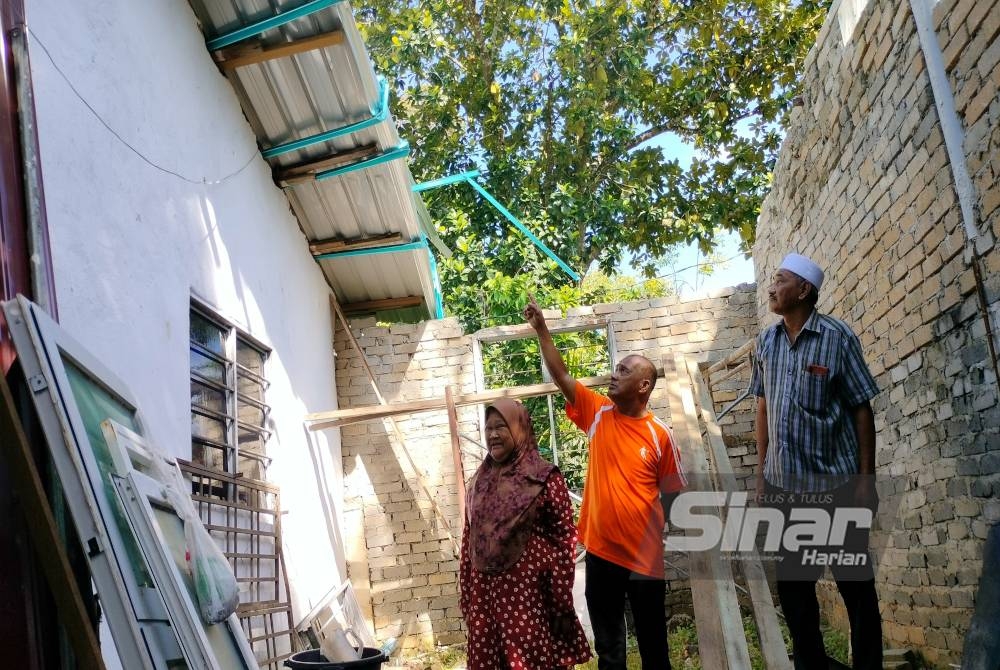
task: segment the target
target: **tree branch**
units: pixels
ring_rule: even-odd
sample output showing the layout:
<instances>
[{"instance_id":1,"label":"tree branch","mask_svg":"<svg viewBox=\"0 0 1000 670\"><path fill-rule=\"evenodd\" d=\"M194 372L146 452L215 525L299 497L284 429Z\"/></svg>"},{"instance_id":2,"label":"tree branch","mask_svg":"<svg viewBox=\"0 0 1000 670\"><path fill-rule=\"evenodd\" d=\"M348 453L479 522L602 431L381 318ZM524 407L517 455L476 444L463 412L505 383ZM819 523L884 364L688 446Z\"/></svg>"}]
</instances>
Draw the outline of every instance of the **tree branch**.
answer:
<instances>
[{"instance_id":1,"label":"tree branch","mask_svg":"<svg viewBox=\"0 0 1000 670\"><path fill-rule=\"evenodd\" d=\"M642 144L658 136L668 132L696 134L698 129L669 122L665 122L651 127L635 136L624 145L621 149L610 154L607 160L602 158L593 169L591 183L595 186L601 183L606 176L608 168L625 155ZM757 107L742 114L730 117L732 124L761 113L761 106Z\"/></svg>"}]
</instances>

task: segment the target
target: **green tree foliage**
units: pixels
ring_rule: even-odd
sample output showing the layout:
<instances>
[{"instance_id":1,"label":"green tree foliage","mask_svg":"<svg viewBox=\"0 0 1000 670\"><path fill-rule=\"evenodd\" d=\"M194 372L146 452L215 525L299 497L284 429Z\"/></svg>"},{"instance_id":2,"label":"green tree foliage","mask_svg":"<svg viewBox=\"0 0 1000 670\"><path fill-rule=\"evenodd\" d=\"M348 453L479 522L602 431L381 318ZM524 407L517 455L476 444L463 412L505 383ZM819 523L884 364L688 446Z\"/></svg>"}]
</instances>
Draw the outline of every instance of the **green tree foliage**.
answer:
<instances>
[{"instance_id":1,"label":"green tree foliage","mask_svg":"<svg viewBox=\"0 0 1000 670\"><path fill-rule=\"evenodd\" d=\"M414 149L410 166L418 182L476 167L485 171L482 183L566 262L583 274L595 262L609 274L628 252L637 265L648 268L675 243L697 241L707 252L719 230L738 231L747 245L752 241L761 199L767 189L787 110L796 91L799 72L831 0L362 0L357 6L359 24L378 69L394 82L394 115ZM482 291L526 275L537 285L566 285L568 278L464 184L424 193L439 229L455 255L440 266L449 311L467 318L477 311ZM669 132L695 147L698 155L688 166L666 156L648 141Z\"/></svg>"}]
</instances>

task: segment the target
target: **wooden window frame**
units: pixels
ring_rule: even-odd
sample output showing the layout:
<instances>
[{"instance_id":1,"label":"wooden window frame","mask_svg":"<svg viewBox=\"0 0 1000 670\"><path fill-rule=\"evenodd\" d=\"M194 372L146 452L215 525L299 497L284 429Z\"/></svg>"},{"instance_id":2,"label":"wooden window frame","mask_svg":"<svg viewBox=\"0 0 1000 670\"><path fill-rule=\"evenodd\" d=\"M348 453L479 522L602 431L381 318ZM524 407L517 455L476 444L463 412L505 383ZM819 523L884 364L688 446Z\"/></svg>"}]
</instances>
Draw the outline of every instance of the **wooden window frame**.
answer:
<instances>
[{"instance_id":1,"label":"wooden window frame","mask_svg":"<svg viewBox=\"0 0 1000 670\"><path fill-rule=\"evenodd\" d=\"M528 339L538 337L529 324L518 324L511 326L497 326L478 331L472 335L475 385L476 392L488 391L483 356L483 345L521 339ZM615 335L614 322L608 317L584 316L550 320L549 331L551 335L590 331L605 331L607 344L608 360L612 370L618 354ZM558 462L558 436L555 427L555 410L553 402L553 394L546 394L551 441L550 445L554 461ZM485 426L485 413L486 405L479 405L480 431L481 444L486 445ZM540 361L540 372L544 382L552 381L543 361Z\"/></svg>"}]
</instances>

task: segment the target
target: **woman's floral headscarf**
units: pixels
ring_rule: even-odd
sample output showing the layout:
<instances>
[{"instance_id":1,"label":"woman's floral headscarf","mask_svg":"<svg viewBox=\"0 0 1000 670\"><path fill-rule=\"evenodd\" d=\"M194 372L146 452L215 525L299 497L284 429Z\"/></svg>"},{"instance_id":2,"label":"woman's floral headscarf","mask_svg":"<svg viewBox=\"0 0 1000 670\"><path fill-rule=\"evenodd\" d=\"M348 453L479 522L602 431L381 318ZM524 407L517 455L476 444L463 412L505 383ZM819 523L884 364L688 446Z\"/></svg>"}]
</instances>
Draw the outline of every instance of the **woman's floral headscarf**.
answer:
<instances>
[{"instance_id":1,"label":"woman's floral headscarf","mask_svg":"<svg viewBox=\"0 0 1000 670\"><path fill-rule=\"evenodd\" d=\"M493 573L505 571L514 565L524 551L535 521L537 499L544 489L546 480L557 467L541 458L527 407L511 399L502 399L487 408L487 415L491 410L499 413L507 424L514 441L514 452L505 463L497 463L489 454L473 478L467 500L467 513L470 525L469 545L473 568L481 572Z\"/></svg>"}]
</instances>

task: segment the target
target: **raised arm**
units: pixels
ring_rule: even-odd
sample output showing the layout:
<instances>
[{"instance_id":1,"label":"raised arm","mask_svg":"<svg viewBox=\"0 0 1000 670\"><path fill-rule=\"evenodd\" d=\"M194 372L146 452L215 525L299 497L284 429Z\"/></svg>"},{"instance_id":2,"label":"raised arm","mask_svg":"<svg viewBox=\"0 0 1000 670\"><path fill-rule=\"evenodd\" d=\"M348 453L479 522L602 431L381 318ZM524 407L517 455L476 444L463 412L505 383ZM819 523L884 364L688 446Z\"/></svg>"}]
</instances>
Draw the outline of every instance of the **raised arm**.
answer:
<instances>
[{"instance_id":1,"label":"raised arm","mask_svg":"<svg viewBox=\"0 0 1000 670\"><path fill-rule=\"evenodd\" d=\"M529 301L525 307L523 313L525 320L536 331L543 360L555 384L562 392L569 403L574 405L575 401L576 380L569 372L559 352L556 347L549 331L543 314L533 298L529 294Z\"/></svg>"}]
</instances>

